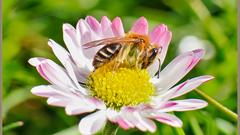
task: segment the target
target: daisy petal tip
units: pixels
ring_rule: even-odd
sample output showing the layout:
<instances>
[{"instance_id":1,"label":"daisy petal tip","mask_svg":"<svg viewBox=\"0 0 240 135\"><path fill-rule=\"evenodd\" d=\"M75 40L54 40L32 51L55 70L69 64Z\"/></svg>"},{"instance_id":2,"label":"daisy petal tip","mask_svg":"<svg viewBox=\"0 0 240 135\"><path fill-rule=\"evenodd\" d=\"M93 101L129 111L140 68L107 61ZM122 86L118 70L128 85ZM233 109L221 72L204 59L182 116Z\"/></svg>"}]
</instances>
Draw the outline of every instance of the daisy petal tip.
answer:
<instances>
[{"instance_id":1,"label":"daisy petal tip","mask_svg":"<svg viewBox=\"0 0 240 135\"><path fill-rule=\"evenodd\" d=\"M205 101L203 105L202 104L202 108L204 108L208 106L208 102Z\"/></svg>"},{"instance_id":2,"label":"daisy petal tip","mask_svg":"<svg viewBox=\"0 0 240 135\"><path fill-rule=\"evenodd\" d=\"M58 99L51 97L47 99L47 104L50 105L55 106L56 105L57 107L57 103L60 101Z\"/></svg>"},{"instance_id":3,"label":"daisy petal tip","mask_svg":"<svg viewBox=\"0 0 240 135\"><path fill-rule=\"evenodd\" d=\"M106 124L106 120L107 120L103 113L104 113L103 111L99 111L82 118L81 121L79 123L78 128L81 134L86 135L91 135L96 133Z\"/></svg>"},{"instance_id":4,"label":"daisy petal tip","mask_svg":"<svg viewBox=\"0 0 240 135\"><path fill-rule=\"evenodd\" d=\"M140 17L134 24L131 29L131 33L132 32L142 35L147 35L148 33L148 23L145 17Z\"/></svg>"},{"instance_id":5,"label":"daisy petal tip","mask_svg":"<svg viewBox=\"0 0 240 135\"><path fill-rule=\"evenodd\" d=\"M204 78L204 82L206 82L215 78L216 77L209 75L203 76Z\"/></svg>"},{"instance_id":6,"label":"daisy petal tip","mask_svg":"<svg viewBox=\"0 0 240 135\"><path fill-rule=\"evenodd\" d=\"M101 20L103 22L109 22L110 20L107 16L103 16Z\"/></svg>"},{"instance_id":7,"label":"daisy petal tip","mask_svg":"<svg viewBox=\"0 0 240 135\"><path fill-rule=\"evenodd\" d=\"M51 47L55 46L54 45L54 40L50 39L48 41L48 45Z\"/></svg>"},{"instance_id":8,"label":"daisy petal tip","mask_svg":"<svg viewBox=\"0 0 240 135\"><path fill-rule=\"evenodd\" d=\"M69 29L69 24L68 23L64 23L62 27L63 29L64 30Z\"/></svg>"},{"instance_id":9,"label":"daisy petal tip","mask_svg":"<svg viewBox=\"0 0 240 135\"><path fill-rule=\"evenodd\" d=\"M203 49L198 49L191 51L194 53L195 57L200 58L202 58L204 56L205 52L205 50Z\"/></svg>"},{"instance_id":10,"label":"daisy petal tip","mask_svg":"<svg viewBox=\"0 0 240 135\"><path fill-rule=\"evenodd\" d=\"M139 19L139 21L147 22L147 19L143 16L142 15Z\"/></svg>"},{"instance_id":11,"label":"daisy petal tip","mask_svg":"<svg viewBox=\"0 0 240 135\"><path fill-rule=\"evenodd\" d=\"M39 91L39 89L36 89L39 87L37 86L35 87L34 87L30 90L32 94L37 95L38 95Z\"/></svg>"},{"instance_id":12,"label":"daisy petal tip","mask_svg":"<svg viewBox=\"0 0 240 135\"><path fill-rule=\"evenodd\" d=\"M112 21L112 27L111 25L112 29L112 30L115 36L124 36L124 30L122 22L120 18L121 17L117 17L113 19L115 20Z\"/></svg>"},{"instance_id":13,"label":"daisy petal tip","mask_svg":"<svg viewBox=\"0 0 240 135\"><path fill-rule=\"evenodd\" d=\"M65 107L65 110L66 114L70 116L73 115L72 111L68 108L70 107Z\"/></svg>"},{"instance_id":14,"label":"daisy petal tip","mask_svg":"<svg viewBox=\"0 0 240 135\"><path fill-rule=\"evenodd\" d=\"M175 125L175 127L180 128L182 128L183 125L182 120L180 123Z\"/></svg>"},{"instance_id":15,"label":"daisy petal tip","mask_svg":"<svg viewBox=\"0 0 240 135\"><path fill-rule=\"evenodd\" d=\"M122 24L121 18L119 17L115 17L112 22L112 26L113 25L117 27L121 25L119 24Z\"/></svg>"},{"instance_id":16,"label":"daisy petal tip","mask_svg":"<svg viewBox=\"0 0 240 135\"><path fill-rule=\"evenodd\" d=\"M33 66L36 66L37 65L36 60L35 58L30 58L28 61L29 64Z\"/></svg>"},{"instance_id":17,"label":"daisy petal tip","mask_svg":"<svg viewBox=\"0 0 240 135\"><path fill-rule=\"evenodd\" d=\"M71 24L65 23L64 23L62 27L63 31L66 32L75 30L75 29Z\"/></svg>"},{"instance_id":18,"label":"daisy petal tip","mask_svg":"<svg viewBox=\"0 0 240 135\"><path fill-rule=\"evenodd\" d=\"M41 64L43 60L46 60L44 58L40 58L36 57L34 58L30 58L28 61L29 64L36 67Z\"/></svg>"},{"instance_id":19,"label":"daisy petal tip","mask_svg":"<svg viewBox=\"0 0 240 135\"><path fill-rule=\"evenodd\" d=\"M87 15L85 19L88 20L95 20L95 17L88 15Z\"/></svg>"}]
</instances>

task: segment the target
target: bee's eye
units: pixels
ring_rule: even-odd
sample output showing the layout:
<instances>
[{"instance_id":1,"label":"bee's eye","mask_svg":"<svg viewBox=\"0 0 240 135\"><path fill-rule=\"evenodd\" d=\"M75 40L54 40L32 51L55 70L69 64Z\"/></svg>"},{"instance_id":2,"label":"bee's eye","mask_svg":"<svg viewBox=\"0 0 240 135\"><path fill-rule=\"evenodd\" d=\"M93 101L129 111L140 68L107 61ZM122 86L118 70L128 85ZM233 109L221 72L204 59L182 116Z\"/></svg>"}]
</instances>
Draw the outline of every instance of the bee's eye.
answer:
<instances>
[{"instance_id":1,"label":"bee's eye","mask_svg":"<svg viewBox=\"0 0 240 135\"><path fill-rule=\"evenodd\" d=\"M154 54L158 53L158 49L156 48L154 48L151 50L153 54Z\"/></svg>"}]
</instances>

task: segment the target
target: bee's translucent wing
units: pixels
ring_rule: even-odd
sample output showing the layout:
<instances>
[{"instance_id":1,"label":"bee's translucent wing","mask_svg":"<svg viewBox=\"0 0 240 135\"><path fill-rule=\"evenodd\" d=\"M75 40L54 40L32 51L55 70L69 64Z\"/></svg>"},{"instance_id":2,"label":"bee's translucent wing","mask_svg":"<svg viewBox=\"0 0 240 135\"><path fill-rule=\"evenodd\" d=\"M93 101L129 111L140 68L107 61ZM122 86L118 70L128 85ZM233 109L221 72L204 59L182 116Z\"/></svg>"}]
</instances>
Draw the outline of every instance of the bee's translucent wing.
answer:
<instances>
[{"instance_id":1,"label":"bee's translucent wing","mask_svg":"<svg viewBox=\"0 0 240 135\"><path fill-rule=\"evenodd\" d=\"M84 44L83 47L85 49L87 49L103 45L108 45L121 42L133 42L137 40L133 38L130 38L118 37L114 37L112 38L108 38L94 41Z\"/></svg>"}]
</instances>

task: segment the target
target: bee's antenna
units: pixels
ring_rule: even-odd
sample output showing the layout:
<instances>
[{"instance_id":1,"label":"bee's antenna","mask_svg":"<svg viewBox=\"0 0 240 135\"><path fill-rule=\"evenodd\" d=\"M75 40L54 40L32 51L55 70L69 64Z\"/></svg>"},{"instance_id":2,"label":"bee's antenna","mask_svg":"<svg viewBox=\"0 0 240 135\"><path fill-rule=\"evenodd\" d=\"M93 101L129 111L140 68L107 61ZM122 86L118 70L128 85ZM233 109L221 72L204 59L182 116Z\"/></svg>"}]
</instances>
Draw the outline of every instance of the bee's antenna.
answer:
<instances>
[{"instance_id":1,"label":"bee's antenna","mask_svg":"<svg viewBox=\"0 0 240 135\"><path fill-rule=\"evenodd\" d=\"M159 64L157 75L157 78L161 77L158 75L160 75L161 67L161 62L160 58L158 58Z\"/></svg>"},{"instance_id":2,"label":"bee's antenna","mask_svg":"<svg viewBox=\"0 0 240 135\"><path fill-rule=\"evenodd\" d=\"M86 83L80 82L79 83L79 84L85 87L86 87Z\"/></svg>"}]
</instances>

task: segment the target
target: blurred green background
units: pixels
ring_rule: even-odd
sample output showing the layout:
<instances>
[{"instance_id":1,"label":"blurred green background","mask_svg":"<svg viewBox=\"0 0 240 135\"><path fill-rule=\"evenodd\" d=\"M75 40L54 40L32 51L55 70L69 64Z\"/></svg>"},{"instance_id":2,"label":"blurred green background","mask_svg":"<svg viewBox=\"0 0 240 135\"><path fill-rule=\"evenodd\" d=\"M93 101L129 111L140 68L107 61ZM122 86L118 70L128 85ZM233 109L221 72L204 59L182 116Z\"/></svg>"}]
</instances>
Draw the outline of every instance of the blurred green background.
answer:
<instances>
[{"instance_id":1,"label":"blurred green background","mask_svg":"<svg viewBox=\"0 0 240 135\"><path fill-rule=\"evenodd\" d=\"M237 111L237 17L236 0L134 0L48 0L4 0L3 4L3 108L2 113L4 127L14 122L23 121L24 125L4 132L4 135L47 135L51 134L60 135L75 135L79 134L76 127L81 117L66 116L63 108L48 106L45 99L34 96L29 92L32 86L43 84L48 84L45 80L40 77L35 69L28 64L27 60L32 57L39 56L50 58L58 62L53 54L47 44L47 40L51 38L63 45L62 30L62 24L67 22L75 26L79 18L83 18L88 14L100 19L104 14L112 19L117 16L121 17L123 21L125 29L128 30L136 19L141 16L145 16L148 20L151 28L161 23L165 23L173 33L173 38L169 48L168 54L164 66L184 49L200 47L204 48L208 51L206 56L195 69L190 72L185 79L191 77L206 74L215 75L215 79L205 84L199 88L215 99L235 112ZM230 135L237 134L236 123L210 104L209 106L201 110L197 111L174 113L183 120L184 124L183 129L187 135ZM158 129L155 135L172 135L176 134L174 128L158 123ZM149 134L151 133L143 133L134 129L126 131L120 129L118 135ZM183 97L202 98L194 92L191 92Z\"/></svg>"}]
</instances>

